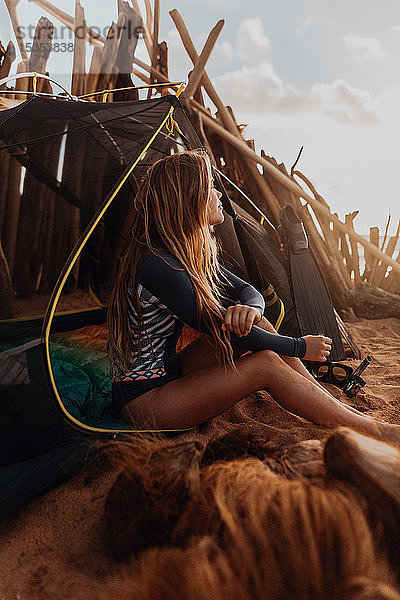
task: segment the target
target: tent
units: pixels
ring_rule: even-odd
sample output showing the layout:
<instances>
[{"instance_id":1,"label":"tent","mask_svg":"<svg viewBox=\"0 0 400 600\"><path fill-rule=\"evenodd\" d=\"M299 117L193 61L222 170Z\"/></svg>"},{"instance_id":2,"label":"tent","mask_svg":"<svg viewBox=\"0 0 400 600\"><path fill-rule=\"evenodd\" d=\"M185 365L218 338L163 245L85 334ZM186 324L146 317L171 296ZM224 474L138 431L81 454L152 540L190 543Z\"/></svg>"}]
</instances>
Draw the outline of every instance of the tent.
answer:
<instances>
[{"instance_id":1,"label":"tent","mask_svg":"<svg viewBox=\"0 0 400 600\"><path fill-rule=\"evenodd\" d=\"M182 149L200 147L201 143L176 96L131 102L97 103L33 96L19 105L0 113L0 150L9 154L14 164L22 165L20 176L21 195L17 212L12 204L5 210L17 215L17 223L9 216L3 217L2 234L12 226L16 234L10 277L24 314L0 322L0 379L3 465L26 460L50 450L66 436L65 423L85 434L116 436L131 431L132 427L110 416L110 365L105 349L107 334L105 326L107 292L111 290L120 248L128 231L130 201L145 170L157 159ZM225 262L232 270L248 279L266 295L271 313L283 333L299 335L299 328L294 313L287 264L273 226L261 225L242 208L231 202L220 180L225 211L229 215L218 234L223 242ZM38 303L47 306L46 315L29 316L33 306ZM277 297L275 291L285 304L285 313Z\"/></svg>"},{"instance_id":2,"label":"tent","mask_svg":"<svg viewBox=\"0 0 400 600\"><path fill-rule=\"evenodd\" d=\"M104 304L99 298L97 307L81 305L77 310L57 314L57 307L71 290L90 285L93 290L109 286L116 268L113 264L129 222L129 204L140 177L150 164L164 155L190 145L197 146L198 141L177 100L173 96L141 102L122 102L110 104L56 100L33 96L20 105L0 113L1 144L25 169L24 191L21 196L12 279L18 297L34 299L38 292L51 293L46 317L11 319L1 321L1 371L2 411L8 411L7 431L15 431L12 453L7 435L9 460L22 460L42 451L58 437L62 419L57 418L59 413L70 424L88 433L113 433L132 429L126 423L110 418L106 409L110 399L110 366L104 350L106 331L101 327L106 315ZM179 131L186 131L184 142ZM28 313L33 302L27 300Z\"/></svg>"}]
</instances>

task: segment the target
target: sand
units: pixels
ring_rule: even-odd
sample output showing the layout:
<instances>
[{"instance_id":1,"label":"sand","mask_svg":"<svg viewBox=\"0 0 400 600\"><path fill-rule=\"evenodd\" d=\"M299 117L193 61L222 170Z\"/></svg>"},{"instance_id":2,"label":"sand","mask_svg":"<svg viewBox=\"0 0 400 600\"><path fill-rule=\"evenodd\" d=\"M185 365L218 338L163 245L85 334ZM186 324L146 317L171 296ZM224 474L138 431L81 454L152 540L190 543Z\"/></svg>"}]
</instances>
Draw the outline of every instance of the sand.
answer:
<instances>
[{"instance_id":1,"label":"sand","mask_svg":"<svg viewBox=\"0 0 400 600\"><path fill-rule=\"evenodd\" d=\"M97 460L65 485L35 500L6 522L0 525L0 600L25 600L37 598L54 600L67 598L91 600L97 597L100 588L103 592L118 579L121 567L108 555L105 545L103 513L106 496L118 473L116 468ZM192 433L184 434L184 439L197 439L205 441L244 424L263 427L267 440L279 461L275 463L287 477L310 477L323 475L322 442L332 433L328 429L315 426L285 412L272 402L265 392L261 391L245 399L225 414ZM365 373L367 385L354 400L345 400L358 409L388 422L400 424L400 321L395 319L369 320L356 319L348 325L364 356L371 353L373 361ZM296 444L305 440L317 440L308 446L315 452L315 463L295 472L290 467L290 455L296 452ZM339 396L338 390L329 385L330 390ZM354 367L358 361L349 361Z\"/></svg>"}]
</instances>

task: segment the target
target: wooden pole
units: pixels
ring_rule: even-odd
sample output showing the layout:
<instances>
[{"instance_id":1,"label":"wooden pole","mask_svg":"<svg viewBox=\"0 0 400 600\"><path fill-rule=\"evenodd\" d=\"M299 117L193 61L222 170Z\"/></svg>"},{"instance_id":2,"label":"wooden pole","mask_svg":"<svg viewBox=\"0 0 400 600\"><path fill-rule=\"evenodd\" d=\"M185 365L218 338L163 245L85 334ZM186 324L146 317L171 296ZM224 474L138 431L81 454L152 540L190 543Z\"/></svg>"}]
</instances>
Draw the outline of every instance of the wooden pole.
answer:
<instances>
[{"instance_id":1,"label":"wooden pole","mask_svg":"<svg viewBox=\"0 0 400 600\"><path fill-rule=\"evenodd\" d=\"M154 14L153 27L152 46L151 65L155 70L158 63L158 43L159 31L160 9L160 0L154 0ZM148 99L151 98L152 92L152 88L149 88L147 96ZM150 79L155 81L153 74ZM147 17L149 12L146 9Z\"/></svg>"},{"instance_id":2,"label":"wooden pole","mask_svg":"<svg viewBox=\"0 0 400 600\"><path fill-rule=\"evenodd\" d=\"M371 285L378 286L378 282L382 273L382 271L386 273L386 265L382 265L381 261L375 261L370 275L370 281ZM379 234L376 245L380 248L383 253L384 247L387 239L389 227L391 220L391 214L389 213L385 229L383 240L380 246Z\"/></svg>"},{"instance_id":3,"label":"wooden pole","mask_svg":"<svg viewBox=\"0 0 400 600\"><path fill-rule=\"evenodd\" d=\"M351 254L349 247L347 238L345 233L339 231L340 247L340 252L344 259L344 261L348 275L348 276L351 281L351 275L353 271L353 266Z\"/></svg>"},{"instance_id":4,"label":"wooden pole","mask_svg":"<svg viewBox=\"0 0 400 600\"><path fill-rule=\"evenodd\" d=\"M351 236L349 236L350 247L351 251L351 264L354 274L354 283L356 286L361 283L361 279L359 259L358 246ZM358 210L351 213L346 215L345 216L345 222L354 232L354 219L358 214Z\"/></svg>"},{"instance_id":5,"label":"wooden pole","mask_svg":"<svg viewBox=\"0 0 400 600\"><path fill-rule=\"evenodd\" d=\"M164 41L158 44L158 67L162 74L168 79L168 50L167 43ZM164 96L168 94L168 90L166 86L161 89L161 95Z\"/></svg>"},{"instance_id":6,"label":"wooden pole","mask_svg":"<svg viewBox=\"0 0 400 600\"><path fill-rule=\"evenodd\" d=\"M133 74L146 84L149 85L150 85L151 81L150 78L145 75L141 72L134 68L133 67L132 72Z\"/></svg>"},{"instance_id":7,"label":"wooden pole","mask_svg":"<svg viewBox=\"0 0 400 600\"><path fill-rule=\"evenodd\" d=\"M3 226L6 222L6 212L8 199L7 198L7 189L9 170L10 156L7 151L0 151L0 240Z\"/></svg>"},{"instance_id":8,"label":"wooden pole","mask_svg":"<svg viewBox=\"0 0 400 600\"><path fill-rule=\"evenodd\" d=\"M50 282L48 275L50 266L54 259L54 249L51 245L52 233L53 233L56 209L58 209L58 201L61 199L56 195L54 191L47 188L43 212L43 219L40 243L40 252L42 260L42 265L40 275L40 281L38 282L37 289L39 293L48 293L51 289L54 282Z\"/></svg>"},{"instance_id":9,"label":"wooden pole","mask_svg":"<svg viewBox=\"0 0 400 600\"><path fill-rule=\"evenodd\" d=\"M188 99L192 97L204 76L205 68L207 62L224 25L224 20L221 19L211 31L202 50L200 55L196 61L195 65L190 77L188 85L182 94L182 99L188 101Z\"/></svg>"},{"instance_id":10,"label":"wooden pole","mask_svg":"<svg viewBox=\"0 0 400 600\"><path fill-rule=\"evenodd\" d=\"M13 43L10 41L7 46L7 49L4 48L0 40L0 64L1 62L0 71L0 79L6 78L9 74L10 68L16 57L15 49ZM5 83L4 86L0 86L0 90L7 88Z\"/></svg>"},{"instance_id":11,"label":"wooden pole","mask_svg":"<svg viewBox=\"0 0 400 600\"><path fill-rule=\"evenodd\" d=\"M5 220L5 216L7 203L7 189L9 169L10 157L9 153L6 151L0 151L0 241L1 239L1 234ZM0 77L4 78L8 76L11 66L11 65L15 58L15 48L11 41L10 41L5 50L0 41L0 58L2 62L0 70ZM10 101L5 100L4 104L6 104ZM8 278L5 275L5 280Z\"/></svg>"},{"instance_id":12,"label":"wooden pole","mask_svg":"<svg viewBox=\"0 0 400 600\"><path fill-rule=\"evenodd\" d=\"M98 47L94 47L90 66L89 71L86 78L86 93L98 91L98 82L100 75L101 67L103 60L103 50Z\"/></svg>"},{"instance_id":13,"label":"wooden pole","mask_svg":"<svg viewBox=\"0 0 400 600\"><path fill-rule=\"evenodd\" d=\"M397 228L395 235L390 237L385 250L384 249L385 254L391 257L393 256L396 247L399 239L400 233L400 220L399 220ZM390 281L390 276L386 277L387 267L383 265L376 274L376 281L375 285L379 287L383 287L385 290Z\"/></svg>"},{"instance_id":14,"label":"wooden pole","mask_svg":"<svg viewBox=\"0 0 400 600\"><path fill-rule=\"evenodd\" d=\"M133 82L131 77L132 71L132 63L138 39L136 33L142 25L142 19L127 2L123 0L119 0L118 5L119 12L118 15L118 23L120 23L123 15L125 15L126 28L120 30L121 34L115 66L118 70L118 74L114 85L113 81L113 88L133 88ZM139 96L137 90L133 89L120 90L114 94L114 99L118 101L123 101L138 100Z\"/></svg>"},{"instance_id":15,"label":"wooden pole","mask_svg":"<svg viewBox=\"0 0 400 600\"><path fill-rule=\"evenodd\" d=\"M167 75L145 63L139 59L135 55L133 58L133 64L135 64L141 68L148 73L152 74L156 77L159 82L164 83L170 83L169 77ZM150 78L145 78L144 74L140 72L133 68L132 73L136 75L144 81L147 81L147 83L150 83ZM177 92L178 86L171 84L170 90L171 89ZM195 109L198 109L197 103L193 100L191 100L191 103ZM205 107L200 107L200 110L203 110L208 115L210 114L203 108ZM162 43L165 44L165 42Z\"/></svg>"},{"instance_id":16,"label":"wooden pole","mask_svg":"<svg viewBox=\"0 0 400 600\"><path fill-rule=\"evenodd\" d=\"M381 246L381 251L383 251L385 246L388 234L388 232L391 220L391 214L389 213L385 229L384 237Z\"/></svg>"},{"instance_id":17,"label":"wooden pole","mask_svg":"<svg viewBox=\"0 0 400 600\"><path fill-rule=\"evenodd\" d=\"M153 14L152 12L150 0L145 0L146 18L146 25L150 32L151 29L151 26L153 22ZM156 8L155 11L156 13Z\"/></svg>"},{"instance_id":18,"label":"wooden pole","mask_svg":"<svg viewBox=\"0 0 400 600\"><path fill-rule=\"evenodd\" d=\"M205 71L204 73L201 82L205 90L219 112L223 123L226 129L236 136L238 135L236 125L231 118L228 111L215 90ZM180 36L183 44L194 66L195 66L199 58L197 52L184 22L179 12L175 9L169 12L169 14L174 22Z\"/></svg>"},{"instance_id":19,"label":"wooden pole","mask_svg":"<svg viewBox=\"0 0 400 600\"><path fill-rule=\"evenodd\" d=\"M26 49L25 44L21 30L16 9L19 0L5 0L5 2L11 21L13 29L21 55L21 59L24 61L28 61L28 55Z\"/></svg>"},{"instance_id":20,"label":"wooden pole","mask_svg":"<svg viewBox=\"0 0 400 600\"><path fill-rule=\"evenodd\" d=\"M50 54L54 28L52 22L45 17L40 17L36 27L31 51L29 61L28 71L46 74L46 66ZM36 88L38 92L42 91L46 93L52 93L52 88L50 83L48 80L40 78L37 83ZM28 81L28 91L34 91L33 84L31 77Z\"/></svg>"},{"instance_id":21,"label":"wooden pole","mask_svg":"<svg viewBox=\"0 0 400 600\"><path fill-rule=\"evenodd\" d=\"M400 280L399 276L392 271L391 271L388 276L385 282L385 289L386 289L392 293L399 293L400 291ZM396 262L400 263L400 250L396 258Z\"/></svg>"},{"instance_id":22,"label":"wooden pole","mask_svg":"<svg viewBox=\"0 0 400 600\"><path fill-rule=\"evenodd\" d=\"M307 234L312 227L314 243L317 237L322 239L315 223L319 223L318 224L323 233L323 237L328 253L330 264L335 270L345 289L352 289L352 283L349 277L341 255L338 248L336 236L330 228L331 220L320 215L313 210L311 214L307 207L302 206L299 196L296 196L298 205L303 211L303 216L306 212L310 220L307 230ZM330 209L322 196L320 196L313 185L303 173L292 169L292 178L294 182L297 175L308 187L316 200L325 207Z\"/></svg>"},{"instance_id":23,"label":"wooden pole","mask_svg":"<svg viewBox=\"0 0 400 600\"><path fill-rule=\"evenodd\" d=\"M115 73L116 62L119 46L121 42L121 37L118 33L121 27L127 26L126 14L120 13L118 23L113 22L109 30L105 46L103 52L103 62L100 71L100 75L97 84L99 90L105 89L108 87L112 88L113 86L108 84Z\"/></svg>"},{"instance_id":24,"label":"wooden pole","mask_svg":"<svg viewBox=\"0 0 400 600\"><path fill-rule=\"evenodd\" d=\"M148 27L144 20L137 0L131 0L132 6L137 15L141 16L143 23L143 36L146 47L150 60L152 59L153 46L152 43L152 36Z\"/></svg>"},{"instance_id":25,"label":"wooden pole","mask_svg":"<svg viewBox=\"0 0 400 600\"><path fill-rule=\"evenodd\" d=\"M19 220L21 196L20 190L21 174L21 166L15 158L11 156L9 166L7 192L7 199L6 226L3 230L3 237L4 251L7 257L10 273L13 274L16 250L18 225Z\"/></svg>"},{"instance_id":26,"label":"wooden pole","mask_svg":"<svg viewBox=\"0 0 400 600\"><path fill-rule=\"evenodd\" d=\"M366 251L365 254L366 265L365 276L368 282L372 284L372 279L374 271L375 273L375 269L377 262L377 258L373 255ZM369 238L370 236L370 243L379 248L379 242L380 232L378 227L370 227Z\"/></svg>"},{"instance_id":27,"label":"wooden pole","mask_svg":"<svg viewBox=\"0 0 400 600\"><path fill-rule=\"evenodd\" d=\"M16 237L15 251L10 262L10 269L13 275L16 290L23 295L30 296L35 292L42 270L42 258L40 245L42 241L42 224L46 199L49 193L45 185L40 183L27 169L25 175L22 196L20 192L21 182L21 174L18 183L18 216L15 220L16 228L13 233ZM32 49L30 55L28 70L45 73L53 36L53 24L45 17L41 17L36 26ZM46 159L55 141L49 141L43 146L42 158ZM37 86L37 91L52 92L51 86L47 80L42 80L46 83ZM21 82L33 92L33 84L32 79L20 79L17 83Z\"/></svg>"},{"instance_id":28,"label":"wooden pole","mask_svg":"<svg viewBox=\"0 0 400 600\"><path fill-rule=\"evenodd\" d=\"M71 94L78 96L86 93L85 85L86 73L86 65L85 61L86 53L86 26L84 10L79 0L75 0L74 38L74 47L73 64L71 90Z\"/></svg>"}]
</instances>

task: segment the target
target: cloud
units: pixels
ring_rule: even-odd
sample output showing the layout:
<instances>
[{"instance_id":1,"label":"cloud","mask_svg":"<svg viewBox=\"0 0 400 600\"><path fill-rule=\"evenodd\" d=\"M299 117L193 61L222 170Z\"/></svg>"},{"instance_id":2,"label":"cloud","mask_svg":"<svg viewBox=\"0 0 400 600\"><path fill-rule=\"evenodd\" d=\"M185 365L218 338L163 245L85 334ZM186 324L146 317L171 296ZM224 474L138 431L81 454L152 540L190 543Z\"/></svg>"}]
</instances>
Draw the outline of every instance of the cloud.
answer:
<instances>
[{"instance_id":1,"label":"cloud","mask_svg":"<svg viewBox=\"0 0 400 600\"><path fill-rule=\"evenodd\" d=\"M307 30L311 27L318 25L329 25L329 19L323 15L323 17L312 14L309 14L296 28L296 33L300 34Z\"/></svg>"},{"instance_id":2,"label":"cloud","mask_svg":"<svg viewBox=\"0 0 400 600\"><path fill-rule=\"evenodd\" d=\"M231 43L227 41L223 41L221 42L217 42L213 50L211 59L214 66L217 65L226 65L227 62L232 62L235 57L235 52Z\"/></svg>"},{"instance_id":3,"label":"cloud","mask_svg":"<svg viewBox=\"0 0 400 600\"><path fill-rule=\"evenodd\" d=\"M283 80L276 71L270 57L270 41L265 33L263 23L260 17L244 19L239 28L235 46L225 41L218 41L210 58L213 68L224 67L224 73L212 78L217 90L235 110L249 116L253 114L258 116L270 114L290 117L308 114L326 118L333 122L345 124L350 123L363 126L372 126L378 122L381 107L374 102L368 92L354 87L346 81L340 79L330 82L316 82L307 90L300 90L289 82ZM174 74L170 73L174 79L185 78L193 67L184 50L178 32L170 29L167 40ZM206 38L205 33L195 39L195 47L200 51ZM239 68L229 69L229 65L242 64Z\"/></svg>"},{"instance_id":4,"label":"cloud","mask_svg":"<svg viewBox=\"0 0 400 600\"><path fill-rule=\"evenodd\" d=\"M343 39L345 44L352 52L353 59L357 61L379 61L386 57L386 53L380 41L375 38L363 38L350 32L349 34L345 35Z\"/></svg>"},{"instance_id":5,"label":"cloud","mask_svg":"<svg viewBox=\"0 0 400 600\"><path fill-rule=\"evenodd\" d=\"M270 48L270 41L264 32L264 26L260 17L246 19L241 23L238 34L237 53L240 58L245 58L248 60L255 58L259 59L267 56Z\"/></svg>"},{"instance_id":6,"label":"cloud","mask_svg":"<svg viewBox=\"0 0 400 600\"><path fill-rule=\"evenodd\" d=\"M323 115L334 121L342 123L351 123L366 126L374 125L379 121L378 110L368 92L353 87L347 82L339 79L329 83L316 83L309 90L304 92L281 79L270 62L265 61L254 67L243 66L239 69L228 72L214 79L216 87L223 97L229 98L229 102L240 111L261 115L270 114L293 116L303 114L308 112Z\"/></svg>"},{"instance_id":7,"label":"cloud","mask_svg":"<svg viewBox=\"0 0 400 600\"><path fill-rule=\"evenodd\" d=\"M257 17L244 20L239 27L236 48L229 47L229 56L241 60L242 66L224 73L214 78L216 88L238 111L242 111L246 114L291 116L302 115L306 113L323 116L334 122L355 124L365 126L375 125L379 120L379 107L372 99L368 92L354 87L346 81L337 79L331 82L316 82L307 90L300 90L289 82L283 80L276 71L270 57L270 41L265 32L262 20ZM318 18L310 15L307 22L311 25ZM246 64L250 60L250 65Z\"/></svg>"},{"instance_id":8,"label":"cloud","mask_svg":"<svg viewBox=\"0 0 400 600\"><path fill-rule=\"evenodd\" d=\"M336 121L343 123L352 123L367 126L375 125L379 122L378 111L372 100L370 95L367 91L354 88L347 82L343 80L336 80L328 84L324 83L313 84L308 95L312 105L319 109L322 113Z\"/></svg>"},{"instance_id":9,"label":"cloud","mask_svg":"<svg viewBox=\"0 0 400 600\"><path fill-rule=\"evenodd\" d=\"M265 62L253 67L243 66L239 69L227 72L215 79L216 88L225 96L230 97L233 106L253 112L273 111L282 114L289 114L304 108L304 99L300 91L289 84L284 83L275 72L271 63Z\"/></svg>"}]
</instances>

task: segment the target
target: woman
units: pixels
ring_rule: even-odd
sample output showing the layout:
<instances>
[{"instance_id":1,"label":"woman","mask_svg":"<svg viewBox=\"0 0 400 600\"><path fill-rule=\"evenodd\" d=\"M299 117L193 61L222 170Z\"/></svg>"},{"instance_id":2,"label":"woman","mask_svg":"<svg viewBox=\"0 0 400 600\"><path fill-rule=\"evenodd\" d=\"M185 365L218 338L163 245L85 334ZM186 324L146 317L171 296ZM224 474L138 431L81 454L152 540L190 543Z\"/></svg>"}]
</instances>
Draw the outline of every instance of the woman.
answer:
<instances>
[{"instance_id":1,"label":"woman","mask_svg":"<svg viewBox=\"0 0 400 600\"><path fill-rule=\"evenodd\" d=\"M165 157L149 168L134 201L133 223L109 306L109 348L113 369L113 408L116 415L143 430L179 430L193 427L223 412L254 391L264 388L286 410L321 425L332 426L344 425L385 440L398 436L397 427L379 423L338 401L315 381L299 359L326 361L331 349L331 340L323 336L308 336L293 338L278 335L263 315L264 303L262 296L254 288L219 265L212 227L224 220L220 193L214 188L210 160L203 151L190 151ZM175 348L184 323L203 334L177 355Z\"/></svg>"}]
</instances>

